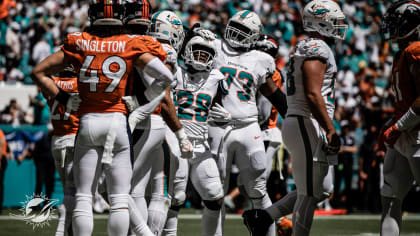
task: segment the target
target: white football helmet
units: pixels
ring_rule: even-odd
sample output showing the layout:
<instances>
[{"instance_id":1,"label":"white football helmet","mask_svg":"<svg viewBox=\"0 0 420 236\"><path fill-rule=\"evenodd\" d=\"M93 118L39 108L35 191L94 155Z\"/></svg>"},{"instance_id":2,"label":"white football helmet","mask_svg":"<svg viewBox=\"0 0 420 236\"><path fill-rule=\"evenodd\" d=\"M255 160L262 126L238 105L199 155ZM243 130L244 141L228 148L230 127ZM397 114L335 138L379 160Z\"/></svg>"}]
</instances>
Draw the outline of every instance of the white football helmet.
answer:
<instances>
[{"instance_id":1,"label":"white football helmet","mask_svg":"<svg viewBox=\"0 0 420 236\"><path fill-rule=\"evenodd\" d=\"M166 41L177 51L179 50L182 44L184 37L183 23L177 15L173 12L164 10L166 11L159 11L152 15L151 26L150 31L150 35L155 37L159 40Z\"/></svg>"},{"instance_id":2,"label":"white football helmet","mask_svg":"<svg viewBox=\"0 0 420 236\"><path fill-rule=\"evenodd\" d=\"M213 40L209 40L208 38L204 38L200 36L195 36L189 40L185 47L183 58L187 66L191 66L194 69L198 71L210 71L212 68L214 60L217 54L217 50Z\"/></svg>"},{"instance_id":3,"label":"white football helmet","mask_svg":"<svg viewBox=\"0 0 420 236\"><path fill-rule=\"evenodd\" d=\"M340 7L337 3L331 0L313 0L306 5L303 10L303 26L305 31L309 32L314 31L319 33L324 36L337 39L343 40L347 34L348 25L344 24L339 24L339 21L342 21L346 18Z\"/></svg>"},{"instance_id":4,"label":"white football helmet","mask_svg":"<svg viewBox=\"0 0 420 236\"><path fill-rule=\"evenodd\" d=\"M238 11L234 16L232 16L229 20L226 27L224 38L231 47L236 48L251 48L258 41L262 28L261 21L259 17L255 12L248 10Z\"/></svg>"}]
</instances>

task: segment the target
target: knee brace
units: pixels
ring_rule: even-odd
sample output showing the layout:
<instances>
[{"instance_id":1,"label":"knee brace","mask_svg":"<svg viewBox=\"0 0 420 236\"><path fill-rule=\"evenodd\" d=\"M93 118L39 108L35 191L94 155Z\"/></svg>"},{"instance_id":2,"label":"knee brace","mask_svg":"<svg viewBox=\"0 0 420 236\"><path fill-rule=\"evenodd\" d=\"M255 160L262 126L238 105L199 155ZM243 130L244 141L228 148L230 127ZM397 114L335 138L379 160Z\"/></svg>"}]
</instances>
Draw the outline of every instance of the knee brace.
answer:
<instances>
[{"instance_id":1,"label":"knee brace","mask_svg":"<svg viewBox=\"0 0 420 236\"><path fill-rule=\"evenodd\" d=\"M127 194L111 194L109 195L110 205L111 211L115 211L128 209L129 201L129 195Z\"/></svg>"},{"instance_id":2,"label":"knee brace","mask_svg":"<svg viewBox=\"0 0 420 236\"><path fill-rule=\"evenodd\" d=\"M205 206L209 209L215 211L219 211L221 209L223 201L222 199L217 199L219 200L203 200Z\"/></svg>"},{"instance_id":3,"label":"knee brace","mask_svg":"<svg viewBox=\"0 0 420 236\"><path fill-rule=\"evenodd\" d=\"M179 207L183 205L186 199L186 195L184 191L177 191L174 194L173 198L172 196L171 207L172 210L172 207L179 206Z\"/></svg>"}]
</instances>

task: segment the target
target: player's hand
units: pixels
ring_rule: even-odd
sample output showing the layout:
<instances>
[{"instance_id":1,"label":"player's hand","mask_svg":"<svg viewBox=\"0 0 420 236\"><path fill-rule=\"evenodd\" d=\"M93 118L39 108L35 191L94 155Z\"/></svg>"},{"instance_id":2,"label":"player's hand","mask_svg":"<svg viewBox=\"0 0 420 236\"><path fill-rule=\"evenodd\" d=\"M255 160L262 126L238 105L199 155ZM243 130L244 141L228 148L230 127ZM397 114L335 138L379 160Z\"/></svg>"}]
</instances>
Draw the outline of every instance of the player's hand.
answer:
<instances>
[{"instance_id":1,"label":"player's hand","mask_svg":"<svg viewBox=\"0 0 420 236\"><path fill-rule=\"evenodd\" d=\"M75 111L77 111L79 108L82 101L78 94L70 94L70 96L67 102L66 106L66 110Z\"/></svg>"},{"instance_id":2,"label":"player's hand","mask_svg":"<svg viewBox=\"0 0 420 236\"><path fill-rule=\"evenodd\" d=\"M394 145L401 134L401 132L396 125L395 123L394 125L393 125L387 129L386 130L383 135L384 136L384 140L385 144L391 148L393 148Z\"/></svg>"},{"instance_id":3,"label":"player's hand","mask_svg":"<svg viewBox=\"0 0 420 236\"><path fill-rule=\"evenodd\" d=\"M329 155L334 155L338 153L340 149L341 143L340 139L336 132L335 131L331 131L326 134L328 145L324 146L324 149L328 156Z\"/></svg>"},{"instance_id":4,"label":"player's hand","mask_svg":"<svg viewBox=\"0 0 420 236\"><path fill-rule=\"evenodd\" d=\"M231 115L224 107L217 103L211 108L211 109L209 112L209 117L210 121L219 122L229 122L232 120L232 116Z\"/></svg>"},{"instance_id":5,"label":"player's hand","mask_svg":"<svg viewBox=\"0 0 420 236\"><path fill-rule=\"evenodd\" d=\"M150 114L149 112L145 112L140 108L135 110L129 115L128 121L131 132L132 134L138 123L139 123L146 119Z\"/></svg>"},{"instance_id":6,"label":"player's hand","mask_svg":"<svg viewBox=\"0 0 420 236\"><path fill-rule=\"evenodd\" d=\"M210 40L215 40L217 37L218 36L209 30L205 29L200 26L199 27L193 28L193 32L197 35L202 36L200 37L206 38Z\"/></svg>"},{"instance_id":7,"label":"player's hand","mask_svg":"<svg viewBox=\"0 0 420 236\"><path fill-rule=\"evenodd\" d=\"M185 159L189 159L192 158L193 154L193 146L192 144L187 137L187 136L183 128L181 128L181 129L175 132L176 137L178 138L180 150L181 152L181 157Z\"/></svg>"},{"instance_id":8,"label":"player's hand","mask_svg":"<svg viewBox=\"0 0 420 236\"><path fill-rule=\"evenodd\" d=\"M129 111L129 112L133 112L138 106L139 108L139 104L136 96L126 96L122 97L122 98L126 105Z\"/></svg>"}]
</instances>

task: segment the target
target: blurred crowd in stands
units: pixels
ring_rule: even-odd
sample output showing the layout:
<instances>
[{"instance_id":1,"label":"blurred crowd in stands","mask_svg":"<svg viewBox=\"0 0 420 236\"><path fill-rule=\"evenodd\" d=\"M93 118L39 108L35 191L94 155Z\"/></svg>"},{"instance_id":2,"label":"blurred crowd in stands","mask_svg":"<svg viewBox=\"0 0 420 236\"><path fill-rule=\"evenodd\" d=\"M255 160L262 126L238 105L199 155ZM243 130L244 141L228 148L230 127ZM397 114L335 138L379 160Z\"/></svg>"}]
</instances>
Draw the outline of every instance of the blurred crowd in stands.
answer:
<instances>
[{"instance_id":1,"label":"blurred crowd in stands","mask_svg":"<svg viewBox=\"0 0 420 236\"><path fill-rule=\"evenodd\" d=\"M336 101L337 107L335 116L337 129L341 132L343 148L339 156L339 165L335 167L336 191L331 202L334 207L342 207L351 212L353 208L375 212L380 212L380 201L379 192L381 180L380 168L385 153L377 149L377 135L384 123L393 114L393 97L390 87L390 78L393 54L398 50L397 46L385 41L381 35L381 18L392 1L370 0L337 0L346 15L349 29L344 42L338 42L334 48L338 67ZM59 48L65 35L70 32L83 30L89 23L87 17L88 1L66 0L28 1L0 0L0 81L7 83L21 82L25 84L31 84L30 73L34 65ZM271 34L277 38L280 45L276 62L278 69L284 69L287 63L289 51L299 40L304 38L300 13L307 0L253 0L247 1L235 0L231 1L225 0L151 0L154 11L166 9L175 11L182 19L185 27L190 27L197 22L201 22L204 27L222 36L224 27L231 16L241 9L251 9L258 13L264 25L263 33ZM35 108L32 117L28 116L12 98L8 107L2 108L0 122L4 124L22 124L26 123L41 124L48 122L48 108L40 92L36 97L31 97L31 105Z\"/></svg>"}]
</instances>

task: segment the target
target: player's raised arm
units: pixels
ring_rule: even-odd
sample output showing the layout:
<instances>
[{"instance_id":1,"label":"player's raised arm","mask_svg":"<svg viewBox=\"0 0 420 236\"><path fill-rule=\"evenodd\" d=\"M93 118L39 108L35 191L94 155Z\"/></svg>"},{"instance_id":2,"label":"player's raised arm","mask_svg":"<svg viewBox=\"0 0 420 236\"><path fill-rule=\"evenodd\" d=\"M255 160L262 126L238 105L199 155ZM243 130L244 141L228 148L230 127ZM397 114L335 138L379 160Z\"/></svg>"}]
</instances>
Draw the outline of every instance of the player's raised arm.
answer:
<instances>
[{"instance_id":1,"label":"player's raised arm","mask_svg":"<svg viewBox=\"0 0 420 236\"><path fill-rule=\"evenodd\" d=\"M68 93L64 92L63 90L59 89L49 76L57 73L64 70L68 62L64 52L60 50L44 59L41 63L34 68L31 74L32 79L41 89L46 95L51 97L58 101L59 103L64 105L74 111L78 110L81 100L77 95L72 96Z\"/></svg>"},{"instance_id":2,"label":"player's raised arm","mask_svg":"<svg viewBox=\"0 0 420 236\"><path fill-rule=\"evenodd\" d=\"M56 97L59 92L59 89L49 76L57 73L63 70L66 65L65 60L65 56L64 52L60 50L51 55L46 58L39 64L34 68L31 74L31 77L35 84L39 86L43 92L52 97Z\"/></svg>"},{"instance_id":3,"label":"player's raised arm","mask_svg":"<svg viewBox=\"0 0 420 236\"><path fill-rule=\"evenodd\" d=\"M146 97L150 100L158 96L165 91L168 86L170 85L174 78L172 73L168 67L158 58L149 53L143 53L135 60L134 65L141 69L147 74L157 80L153 83L149 90L145 92Z\"/></svg>"}]
</instances>

